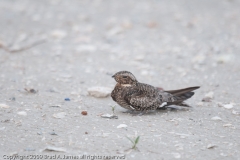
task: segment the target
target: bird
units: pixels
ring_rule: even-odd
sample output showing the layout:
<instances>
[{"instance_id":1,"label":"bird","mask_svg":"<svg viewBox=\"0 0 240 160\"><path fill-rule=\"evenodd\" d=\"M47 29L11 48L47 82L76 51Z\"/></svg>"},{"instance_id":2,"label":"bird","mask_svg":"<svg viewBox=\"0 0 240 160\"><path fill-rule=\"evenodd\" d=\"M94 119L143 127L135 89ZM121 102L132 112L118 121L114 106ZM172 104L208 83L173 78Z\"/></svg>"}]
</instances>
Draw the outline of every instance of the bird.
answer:
<instances>
[{"instance_id":1,"label":"bird","mask_svg":"<svg viewBox=\"0 0 240 160\"><path fill-rule=\"evenodd\" d=\"M168 91L160 89L151 85L139 82L136 78L131 72L127 71L119 71L112 76L115 80L117 83L111 93L111 96L113 100L114 101L119 105L124 108L131 111L140 111L140 115L141 115L149 111L153 111L157 109L164 109L168 106L171 105L175 105L188 107L190 106L183 102L192 97L194 94L193 90L200 88L200 86L189 87L187 88L175 90L170 90Z\"/></svg>"}]
</instances>

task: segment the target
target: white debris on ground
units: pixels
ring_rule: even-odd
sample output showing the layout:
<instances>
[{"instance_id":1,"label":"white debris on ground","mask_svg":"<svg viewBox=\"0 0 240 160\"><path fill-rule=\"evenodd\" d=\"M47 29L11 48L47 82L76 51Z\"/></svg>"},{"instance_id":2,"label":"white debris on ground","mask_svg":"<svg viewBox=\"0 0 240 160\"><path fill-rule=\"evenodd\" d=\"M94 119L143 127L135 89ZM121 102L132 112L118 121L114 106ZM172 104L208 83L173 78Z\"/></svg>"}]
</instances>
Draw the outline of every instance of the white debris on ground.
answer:
<instances>
[{"instance_id":1,"label":"white debris on ground","mask_svg":"<svg viewBox=\"0 0 240 160\"><path fill-rule=\"evenodd\" d=\"M121 124L116 127L118 128L127 128L127 125L125 124Z\"/></svg>"},{"instance_id":2,"label":"white debris on ground","mask_svg":"<svg viewBox=\"0 0 240 160\"><path fill-rule=\"evenodd\" d=\"M27 116L27 113L24 111L20 111L16 114L23 116Z\"/></svg>"},{"instance_id":3,"label":"white debris on ground","mask_svg":"<svg viewBox=\"0 0 240 160\"><path fill-rule=\"evenodd\" d=\"M212 117L211 120L217 121L221 121L222 119L220 117L216 116L214 117Z\"/></svg>"},{"instance_id":4,"label":"white debris on ground","mask_svg":"<svg viewBox=\"0 0 240 160\"><path fill-rule=\"evenodd\" d=\"M53 117L59 119L61 119L65 117L66 115L66 113L64 112L61 112L53 114Z\"/></svg>"},{"instance_id":5,"label":"white debris on ground","mask_svg":"<svg viewBox=\"0 0 240 160\"><path fill-rule=\"evenodd\" d=\"M227 104L223 104L219 103L218 106L221 107L228 109L232 109L234 106L234 104L233 103Z\"/></svg>"},{"instance_id":6,"label":"white debris on ground","mask_svg":"<svg viewBox=\"0 0 240 160\"><path fill-rule=\"evenodd\" d=\"M210 91L212 92L208 92L207 95L206 93L203 99L201 100L204 102L211 102L211 101L214 97L214 92Z\"/></svg>"},{"instance_id":7,"label":"white debris on ground","mask_svg":"<svg viewBox=\"0 0 240 160\"><path fill-rule=\"evenodd\" d=\"M68 151L64 148L52 146L47 146L46 148L41 151L50 151L61 152L65 152Z\"/></svg>"},{"instance_id":8,"label":"white debris on ground","mask_svg":"<svg viewBox=\"0 0 240 160\"><path fill-rule=\"evenodd\" d=\"M111 94L112 88L104 87L90 87L92 88L88 88L88 94L94 97L100 98L104 98L109 96Z\"/></svg>"},{"instance_id":9,"label":"white debris on ground","mask_svg":"<svg viewBox=\"0 0 240 160\"><path fill-rule=\"evenodd\" d=\"M10 107L9 105L4 104L0 104L0 108L6 109Z\"/></svg>"}]
</instances>

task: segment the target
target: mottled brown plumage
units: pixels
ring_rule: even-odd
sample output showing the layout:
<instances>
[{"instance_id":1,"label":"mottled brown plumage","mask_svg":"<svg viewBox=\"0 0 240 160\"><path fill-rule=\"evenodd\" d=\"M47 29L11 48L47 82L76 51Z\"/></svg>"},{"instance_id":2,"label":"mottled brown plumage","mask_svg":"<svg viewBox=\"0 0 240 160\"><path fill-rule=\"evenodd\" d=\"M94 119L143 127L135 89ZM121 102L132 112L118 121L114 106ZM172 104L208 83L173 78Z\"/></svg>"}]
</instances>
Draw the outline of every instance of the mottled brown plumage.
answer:
<instances>
[{"instance_id":1,"label":"mottled brown plumage","mask_svg":"<svg viewBox=\"0 0 240 160\"><path fill-rule=\"evenodd\" d=\"M191 87L183 89L178 90L164 91L150 85L138 82L134 75L130 72L126 71L120 71L113 75L113 77L116 81L117 83L114 89L111 94L112 99L115 101L122 107L129 110L142 111L140 112L151 110L155 110L164 106L171 105L175 104L173 105L187 106L187 105L183 103L183 101L193 96L194 94L193 90L200 88L198 87Z\"/></svg>"}]
</instances>

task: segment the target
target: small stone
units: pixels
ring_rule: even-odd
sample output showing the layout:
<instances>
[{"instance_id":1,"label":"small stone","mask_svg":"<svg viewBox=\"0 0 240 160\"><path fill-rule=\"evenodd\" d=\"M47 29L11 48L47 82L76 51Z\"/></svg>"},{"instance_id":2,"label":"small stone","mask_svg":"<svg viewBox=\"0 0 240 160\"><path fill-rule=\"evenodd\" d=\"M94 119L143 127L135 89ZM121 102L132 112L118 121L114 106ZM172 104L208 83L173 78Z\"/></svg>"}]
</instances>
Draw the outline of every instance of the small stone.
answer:
<instances>
[{"instance_id":1,"label":"small stone","mask_svg":"<svg viewBox=\"0 0 240 160\"><path fill-rule=\"evenodd\" d=\"M6 109L10 107L11 106L9 106L5 104L0 104L0 108Z\"/></svg>"},{"instance_id":2,"label":"small stone","mask_svg":"<svg viewBox=\"0 0 240 160\"><path fill-rule=\"evenodd\" d=\"M116 119L118 119L118 116L111 114L104 114L100 116L103 118Z\"/></svg>"},{"instance_id":3,"label":"small stone","mask_svg":"<svg viewBox=\"0 0 240 160\"><path fill-rule=\"evenodd\" d=\"M240 115L240 112L238 111L233 110L232 113L232 114L236 115Z\"/></svg>"},{"instance_id":4,"label":"small stone","mask_svg":"<svg viewBox=\"0 0 240 160\"><path fill-rule=\"evenodd\" d=\"M21 111L16 114L23 116L27 116L27 113L25 111Z\"/></svg>"},{"instance_id":5,"label":"small stone","mask_svg":"<svg viewBox=\"0 0 240 160\"><path fill-rule=\"evenodd\" d=\"M37 93L39 91L32 88L25 88L23 89L29 93Z\"/></svg>"},{"instance_id":6,"label":"small stone","mask_svg":"<svg viewBox=\"0 0 240 160\"><path fill-rule=\"evenodd\" d=\"M88 134L88 132L85 132L85 134Z\"/></svg>"},{"instance_id":7,"label":"small stone","mask_svg":"<svg viewBox=\"0 0 240 160\"><path fill-rule=\"evenodd\" d=\"M13 156L17 156L18 154L18 152L12 152L8 155Z\"/></svg>"},{"instance_id":8,"label":"small stone","mask_svg":"<svg viewBox=\"0 0 240 160\"><path fill-rule=\"evenodd\" d=\"M66 113L64 112L61 112L53 114L53 117L56 118L61 119L65 117L66 115Z\"/></svg>"},{"instance_id":9,"label":"small stone","mask_svg":"<svg viewBox=\"0 0 240 160\"><path fill-rule=\"evenodd\" d=\"M60 105L53 105L49 107L59 108L62 106Z\"/></svg>"},{"instance_id":10,"label":"small stone","mask_svg":"<svg viewBox=\"0 0 240 160\"><path fill-rule=\"evenodd\" d=\"M231 124L224 124L223 127L231 127L233 125Z\"/></svg>"},{"instance_id":11,"label":"small stone","mask_svg":"<svg viewBox=\"0 0 240 160\"><path fill-rule=\"evenodd\" d=\"M233 104L229 103L231 104L226 104L222 106L227 109L232 109L234 107Z\"/></svg>"},{"instance_id":12,"label":"small stone","mask_svg":"<svg viewBox=\"0 0 240 160\"><path fill-rule=\"evenodd\" d=\"M61 148L52 146L48 146L42 151L51 151L62 152L66 152L66 149L65 148Z\"/></svg>"},{"instance_id":13,"label":"small stone","mask_svg":"<svg viewBox=\"0 0 240 160\"><path fill-rule=\"evenodd\" d=\"M208 144L207 149L212 149L218 146L215 146L217 145L212 144Z\"/></svg>"},{"instance_id":14,"label":"small stone","mask_svg":"<svg viewBox=\"0 0 240 160\"><path fill-rule=\"evenodd\" d=\"M211 120L220 121L222 120L220 117L216 116L214 117L212 117Z\"/></svg>"},{"instance_id":15,"label":"small stone","mask_svg":"<svg viewBox=\"0 0 240 160\"><path fill-rule=\"evenodd\" d=\"M202 107L204 105L203 102L199 102L198 101L197 106Z\"/></svg>"},{"instance_id":16,"label":"small stone","mask_svg":"<svg viewBox=\"0 0 240 160\"><path fill-rule=\"evenodd\" d=\"M65 31L61 30L55 30L53 31L52 31L51 35L52 37L57 39L61 39L65 37L66 37L67 33Z\"/></svg>"},{"instance_id":17,"label":"small stone","mask_svg":"<svg viewBox=\"0 0 240 160\"><path fill-rule=\"evenodd\" d=\"M107 87L92 87L88 89L88 94L94 97L100 98L104 98L109 96L111 93L112 89Z\"/></svg>"},{"instance_id":18,"label":"small stone","mask_svg":"<svg viewBox=\"0 0 240 160\"><path fill-rule=\"evenodd\" d=\"M204 98L201 100L204 102L211 102L211 100L212 100L214 96L214 92L207 92L209 93L205 94Z\"/></svg>"},{"instance_id":19,"label":"small stone","mask_svg":"<svg viewBox=\"0 0 240 160\"><path fill-rule=\"evenodd\" d=\"M49 132L50 135L57 135L54 131L53 132Z\"/></svg>"},{"instance_id":20,"label":"small stone","mask_svg":"<svg viewBox=\"0 0 240 160\"><path fill-rule=\"evenodd\" d=\"M223 55L217 56L217 63L221 64L229 62L233 59L233 56L229 54L227 54Z\"/></svg>"},{"instance_id":21,"label":"small stone","mask_svg":"<svg viewBox=\"0 0 240 160\"><path fill-rule=\"evenodd\" d=\"M207 92L209 93L205 94L205 97L208 97L212 99L214 95L214 92L210 91L212 92Z\"/></svg>"},{"instance_id":22,"label":"small stone","mask_svg":"<svg viewBox=\"0 0 240 160\"><path fill-rule=\"evenodd\" d=\"M88 114L87 111L82 111L81 114L83 115L87 115Z\"/></svg>"},{"instance_id":23,"label":"small stone","mask_svg":"<svg viewBox=\"0 0 240 160\"><path fill-rule=\"evenodd\" d=\"M116 127L118 128L127 128L127 125L125 124L121 124Z\"/></svg>"},{"instance_id":24,"label":"small stone","mask_svg":"<svg viewBox=\"0 0 240 160\"><path fill-rule=\"evenodd\" d=\"M40 131L36 133L39 135L42 135L42 131Z\"/></svg>"},{"instance_id":25,"label":"small stone","mask_svg":"<svg viewBox=\"0 0 240 160\"><path fill-rule=\"evenodd\" d=\"M17 99L14 97L9 98L10 101L15 101Z\"/></svg>"},{"instance_id":26,"label":"small stone","mask_svg":"<svg viewBox=\"0 0 240 160\"><path fill-rule=\"evenodd\" d=\"M70 101L70 98L65 98L64 100L66 101Z\"/></svg>"}]
</instances>

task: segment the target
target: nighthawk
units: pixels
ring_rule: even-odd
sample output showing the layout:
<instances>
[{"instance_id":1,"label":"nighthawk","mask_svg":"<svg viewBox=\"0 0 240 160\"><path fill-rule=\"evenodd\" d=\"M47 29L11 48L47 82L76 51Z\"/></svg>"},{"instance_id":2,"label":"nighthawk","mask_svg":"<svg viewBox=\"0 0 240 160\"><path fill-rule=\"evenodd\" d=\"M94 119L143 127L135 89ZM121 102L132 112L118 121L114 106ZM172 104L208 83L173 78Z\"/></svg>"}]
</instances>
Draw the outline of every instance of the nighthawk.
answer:
<instances>
[{"instance_id":1,"label":"nighthawk","mask_svg":"<svg viewBox=\"0 0 240 160\"><path fill-rule=\"evenodd\" d=\"M134 75L130 72L126 71L122 71L118 72L112 76L116 81L117 83L114 89L111 94L112 99L117 102L120 106L126 109L134 111L141 111L141 113L152 110L155 110L159 108L164 108L170 105L189 106L183 102L192 97L194 94L193 90L195 90L199 88L199 86L186 88L177 90L164 91L150 85L138 82Z\"/></svg>"}]
</instances>

